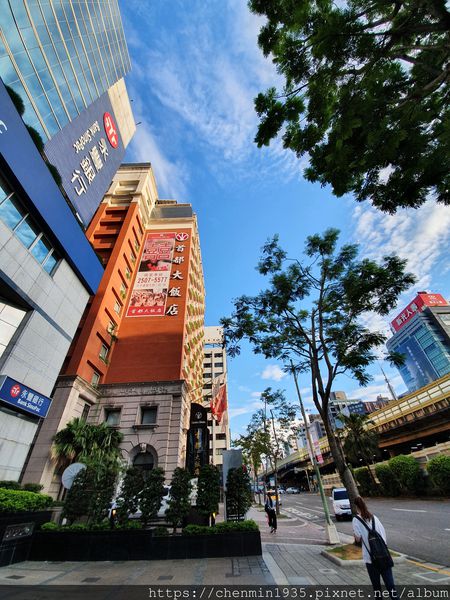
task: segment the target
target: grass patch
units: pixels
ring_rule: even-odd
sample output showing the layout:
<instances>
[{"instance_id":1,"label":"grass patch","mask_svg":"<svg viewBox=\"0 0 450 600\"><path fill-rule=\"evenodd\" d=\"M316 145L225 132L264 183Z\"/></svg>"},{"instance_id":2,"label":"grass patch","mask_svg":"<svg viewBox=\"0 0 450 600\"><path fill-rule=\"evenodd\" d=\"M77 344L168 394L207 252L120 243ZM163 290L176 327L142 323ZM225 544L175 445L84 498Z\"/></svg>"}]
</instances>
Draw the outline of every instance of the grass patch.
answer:
<instances>
[{"instance_id":1,"label":"grass patch","mask_svg":"<svg viewBox=\"0 0 450 600\"><path fill-rule=\"evenodd\" d=\"M330 553L335 555L339 558L343 560L362 560L362 548L353 544L348 544L339 546L326 550ZM399 554L391 550L390 549L391 556L396 557L400 556Z\"/></svg>"}]
</instances>

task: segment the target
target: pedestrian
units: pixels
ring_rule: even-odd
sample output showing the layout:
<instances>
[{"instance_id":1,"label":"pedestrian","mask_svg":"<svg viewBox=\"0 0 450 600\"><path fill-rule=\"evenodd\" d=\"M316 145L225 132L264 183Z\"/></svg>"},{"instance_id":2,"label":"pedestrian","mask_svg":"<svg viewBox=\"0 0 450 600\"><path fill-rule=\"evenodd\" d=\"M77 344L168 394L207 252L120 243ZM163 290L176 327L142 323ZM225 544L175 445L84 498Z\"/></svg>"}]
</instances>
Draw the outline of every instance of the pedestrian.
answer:
<instances>
[{"instance_id":1,"label":"pedestrian","mask_svg":"<svg viewBox=\"0 0 450 600\"><path fill-rule=\"evenodd\" d=\"M272 495L268 492L265 504L265 511L268 516L268 524L270 528L270 533L276 533L277 529L277 517Z\"/></svg>"},{"instance_id":2,"label":"pedestrian","mask_svg":"<svg viewBox=\"0 0 450 600\"><path fill-rule=\"evenodd\" d=\"M370 512L366 504L359 495L355 500L355 504L358 514L353 519L352 523L356 543L362 543L362 554L371 582L374 592L381 592L381 582L380 578L382 578L389 593L391 598L397 598L393 575L392 571L393 561L386 544L386 535L385 530L379 519Z\"/></svg>"}]
</instances>

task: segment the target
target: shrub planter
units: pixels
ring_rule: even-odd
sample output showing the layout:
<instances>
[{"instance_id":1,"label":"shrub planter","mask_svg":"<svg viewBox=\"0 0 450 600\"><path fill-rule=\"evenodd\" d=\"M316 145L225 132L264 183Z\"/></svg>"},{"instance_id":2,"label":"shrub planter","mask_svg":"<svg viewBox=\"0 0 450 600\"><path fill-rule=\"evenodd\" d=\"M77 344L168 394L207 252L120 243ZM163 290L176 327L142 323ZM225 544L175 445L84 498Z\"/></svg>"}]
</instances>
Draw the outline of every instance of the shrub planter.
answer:
<instances>
[{"instance_id":1,"label":"shrub planter","mask_svg":"<svg viewBox=\"0 0 450 600\"><path fill-rule=\"evenodd\" d=\"M38 561L98 561L121 560L162 560L192 558L205 558L262 555L260 531L236 532L211 535L196 535L154 536L151 530L87 531L36 531L33 536L31 551L27 560Z\"/></svg>"},{"instance_id":2,"label":"shrub planter","mask_svg":"<svg viewBox=\"0 0 450 600\"><path fill-rule=\"evenodd\" d=\"M44 511L21 512L11 513L0 513L0 567L27 560L29 555L32 544L34 530L39 526L51 519L52 513L49 509Z\"/></svg>"},{"instance_id":3,"label":"shrub planter","mask_svg":"<svg viewBox=\"0 0 450 600\"><path fill-rule=\"evenodd\" d=\"M336 565L343 567L351 567L360 565L364 565L362 557L358 559L352 558L343 558L331 551L334 549L326 549L321 552L321 555L325 557ZM395 565L406 561L406 556L402 554L390 550L391 555ZM345 546L341 547L345 549Z\"/></svg>"}]
</instances>

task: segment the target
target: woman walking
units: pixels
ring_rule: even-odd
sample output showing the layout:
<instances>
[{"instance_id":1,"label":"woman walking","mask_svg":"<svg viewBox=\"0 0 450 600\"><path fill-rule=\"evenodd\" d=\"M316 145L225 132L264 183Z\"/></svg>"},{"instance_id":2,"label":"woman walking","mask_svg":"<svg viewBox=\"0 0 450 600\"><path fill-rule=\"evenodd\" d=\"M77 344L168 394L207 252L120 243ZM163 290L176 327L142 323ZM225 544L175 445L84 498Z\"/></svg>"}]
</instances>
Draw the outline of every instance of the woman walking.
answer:
<instances>
[{"instance_id":1,"label":"woman walking","mask_svg":"<svg viewBox=\"0 0 450 600\"><path fill-rule=\"evenodd\" d=\"M386 536L384 528L379 519L370 512L366 504L359 495L355 500L355 504L358 514L354 517L352 523L356 543L362 543L362 554L371 582L374 591L381 592L381 577L392 599L397 597L392 570L393 562L386 544Z\"/></svg>"}]
</instances>

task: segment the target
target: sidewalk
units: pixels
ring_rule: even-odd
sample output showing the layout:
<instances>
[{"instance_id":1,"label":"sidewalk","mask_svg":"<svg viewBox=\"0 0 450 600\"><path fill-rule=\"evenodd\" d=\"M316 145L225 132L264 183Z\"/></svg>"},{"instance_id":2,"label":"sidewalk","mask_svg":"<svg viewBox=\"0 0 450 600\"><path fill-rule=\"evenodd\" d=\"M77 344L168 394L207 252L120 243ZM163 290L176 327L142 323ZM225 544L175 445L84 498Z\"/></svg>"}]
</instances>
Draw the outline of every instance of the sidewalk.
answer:
<instances>
[{"instance_id":1,"label":"sidewalk","mask_svg":"<svg viewBox=\"0 0 450 600\"><path fill-rule=\"evenodd\" d=\"M248 518L254 519L260 527L263 546L263 556L162 561L82 562L26 562L0 568L0 585L117 585L160 585L164 586L183 585L289 585L369 585L369 580L365 566L338 567L320 554L326 545L324 528L314 523L307 522L300 518L279 518L277 534L270 534L265 513L256 506L249 510ZM422 564L418 561L408 560L394 567L394 577L398 585L450 585L450 570L438 565Z\"/></svg>"}]
</instances>

